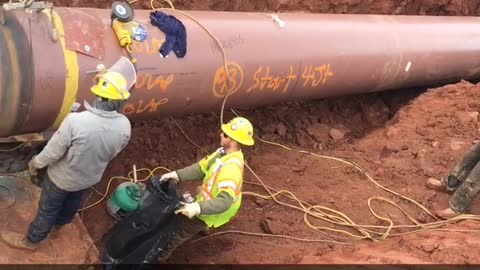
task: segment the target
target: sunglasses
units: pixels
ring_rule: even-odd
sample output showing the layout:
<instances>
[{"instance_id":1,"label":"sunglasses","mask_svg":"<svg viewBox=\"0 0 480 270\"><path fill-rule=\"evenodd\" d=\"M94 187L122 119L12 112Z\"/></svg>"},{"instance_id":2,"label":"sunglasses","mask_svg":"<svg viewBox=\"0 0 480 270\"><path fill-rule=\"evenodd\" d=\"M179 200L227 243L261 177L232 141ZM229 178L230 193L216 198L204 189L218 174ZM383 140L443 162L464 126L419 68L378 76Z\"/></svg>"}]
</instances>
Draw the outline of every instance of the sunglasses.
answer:
<instances>
[{"instance_id":1,"label":"sunglasses","mask_svg":"<svg viewBox=\"0 0 480 270\"><path fill-rule=\"evenodd\" d=\"M227 139L231 138L223 132L221 134L223 138Z\"/></svg>"}]
</instances>

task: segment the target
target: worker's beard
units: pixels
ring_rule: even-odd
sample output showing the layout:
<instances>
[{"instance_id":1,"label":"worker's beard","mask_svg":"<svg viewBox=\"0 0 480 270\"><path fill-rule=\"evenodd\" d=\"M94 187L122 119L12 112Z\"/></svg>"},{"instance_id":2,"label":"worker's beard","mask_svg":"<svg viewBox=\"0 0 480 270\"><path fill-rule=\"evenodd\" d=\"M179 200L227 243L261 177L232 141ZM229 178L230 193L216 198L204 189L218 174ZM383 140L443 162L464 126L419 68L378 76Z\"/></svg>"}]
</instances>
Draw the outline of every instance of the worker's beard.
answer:
<instances>
[{"instance_id":1,"label":"worker's beard","mask_svg":"<svg viewBox=\"0 0 480 270\"><path fill-rule=\"evenodd\" d=\"M230 140L225 138L221 138L220 143L221 146L226 149L230 148L231 142Z\"/></svg>"},{"instance_id":2,"label":"worker's beard","mask_svg":"<svg viewBox=\"0 0 480 270\"><path fill-rule=\"evenodd\" d=\"M240 150L239 144L234 141L230 139L221 142L221 146L223 147L225 151L229 153L232 152Z\"/></svg>"},{"instance_id":3,"label":"worker's beard","mask_svg":"<svg viewBox=\"0 0 480 270\"><path fill-rule=\"evenodd\" d=\"M96 98L93 103L93 107L105 111L119 111L122 106L124 103L124 101L120 100L107 100L100 98Z\"/></svg>"}]
</instances>

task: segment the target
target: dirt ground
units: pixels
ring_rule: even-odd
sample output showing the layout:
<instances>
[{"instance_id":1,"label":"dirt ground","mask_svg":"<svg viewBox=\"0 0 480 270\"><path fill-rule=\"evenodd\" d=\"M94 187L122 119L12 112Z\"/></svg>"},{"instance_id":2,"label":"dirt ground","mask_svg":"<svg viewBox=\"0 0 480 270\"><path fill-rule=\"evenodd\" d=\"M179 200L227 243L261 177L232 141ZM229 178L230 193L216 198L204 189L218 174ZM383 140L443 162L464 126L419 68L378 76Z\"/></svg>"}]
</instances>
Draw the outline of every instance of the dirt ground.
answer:
<instances>
[{"instance_id":1,"label":"dirt ground","mask_svg":"<svg viewBox=\"0 0 480 270\"><path fill-rule=\"evenodd\" d=\"M65 226L63 234L58 234L58 237L50 237L45 241L41 242L38 249L33 252L29 250L21 250L10 247L0 240L0 249L3 253L0 256L0 265L9 264L82 264L95 262L99 260L99 256L98 251L95 247L93 240L88 233L86 228L79 218L76 216L72 223ZM2 209L0 216L1 223L0 227L3 232L11 231L20 234L25 234L30 223L34 218L38 208L38 203L41 189L31 184L21 176L1 175L0 178L1 189L0 194L1 201L0 206ZM14 201L14 207L8 207ZM71 235L78 236L72 238ZM76 248L68 248L74 246Z\"/></svg>"},{"instance_id":2,"label":"dirt ground","mask_svg":"<svg viewBox=\"0 0 480 270\"><path fill-rule=\"evenodd\" d=\"M439 177L448 172L465 150L472 146L477 138L480 86L465 82L425 91L421 89L399 90L390 92L303 102L295 102L240 112L254 122L256 136L299 149L303 149L354 161L368 171L383 185L420 202L429 209L445 208L448 204L448 195L427 190L423 182L429 177ZM324 243L306 243L291 240L234 234L215 236L194 243L190 242L177 250L169 261L174 263L387 263L480 263L479 234L441 231L430 231L419 234L391 237L384 241L373 242L368 240L350 241L350 246ZM422 223L434 220L415 207L377 188L360 173L350 167L334 161L317 159L301 153L286 150L257 141L256 147L246 150L247 161L267 185L280 189L287 189L308 203L332 208L345 214L357 224L387 225L370 214L367 202L373 196L391 197ZM276 0L258 1L176 0L175 7L181 9L254 11L280 11L428 15L480 15L480 2L467 0L352 0L304 1ZM190 164L202 157L203 153L188 142L170 118L135 122L131 144L110 164L103 182L96 188L103 192L109 177L128 174L132 166L153 168L159 166L177 169ZM306 226L301 212L283 207L271 201L245 196L240 214L222 230L235 230L320 239L332 239ZM218 113L176 118L179 123L196 143L210 151L218 147ZM103 235L112 224L103 204L81 213L85 223L100 249ZM373 203L374 209L392 218L396 224L412 224L399 211L383 204ZM100 7L107 7L111 3L80 0L66 1L54 1L58 5ZM480 225L472 220L446 227L452 229L480 229ZM244 190L266 194L261 187L245 183ZM257 182L251 173L246 173L246 181ZM98 194L92 194L87 202L98 200ZM149 7L145 2L134 4L138 7ZM473 213L479 212L479 204L474 204ZM311 221L316 225L333 226L317 221ZM192 185L184 188L193 190Z\"/></svg>"}]
</instances>

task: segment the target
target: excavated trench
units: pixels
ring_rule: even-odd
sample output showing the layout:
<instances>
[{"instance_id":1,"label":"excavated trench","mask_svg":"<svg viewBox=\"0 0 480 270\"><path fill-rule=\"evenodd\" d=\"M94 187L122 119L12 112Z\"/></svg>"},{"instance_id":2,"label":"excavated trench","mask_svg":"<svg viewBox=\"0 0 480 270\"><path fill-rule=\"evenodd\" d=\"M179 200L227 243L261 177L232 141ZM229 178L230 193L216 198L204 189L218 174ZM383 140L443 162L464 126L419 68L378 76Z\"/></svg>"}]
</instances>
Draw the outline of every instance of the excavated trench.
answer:
<instances>
[{"instance_id":1,"label":"excavated trench","mask_svg":"<svg viewBox=\"0 0 480 270\"><path fill-rule=\"evenodd\" d=\"M479 126L478 120L480 87L466 81L434 89L414 89L310 101L301 101L242 111L254 123L256 136L295 148L355 161L377 179L380 184L415 199L429 209L444 208L448 203L448 195L426 190L424 180L428 177L438 177L447 172L466 149L474 142ZM439 231L429 231L418 234L396 236L377 242L349 239L353 245L348 246L326 243L306 243L293 240L233 234L227 234L187 243L175 252L169 261L173 263L223 263L227 264L270 263L480 263L480 237L476 234ZM255 148L246 150L247 161L268 186L291 191L302 200L314 205L319 204L342 212L358 224L387 225L370 214L367 202L373 196L391 197L422 223L434 220L417 208L379 189L362 174L348 166L329 160L321 160L257 141ZM480 15L480 3L467 0L341 0L305 0L301 1L279 0L256 1L178 0L173 3L179 9L246 11L279 11L427 15ZM203 153L188 142L170 118L133 122L133 137L128 147L109 165L102 182L95 188L103 193L109 179L114 176L126 176L134 163L138 168L164 166L173 170L188 165L202 157ZM301 212L281 206L269 200L245 196L242 208L235 220L220 230L235 230L318 239L332 239L306 226ZM219 112L175 118L187 134L198 144L209 151L218 148ZM102 236L113 223L103 203L80 214L98 247L102 250ZM411 224L400 211L384 204L374 203L373 207L380 213L389 217L397 224ZM60 6L108 7L111 3L80 0L67 1L53 1ZM471 220L447 226L452 229L480 229L479 225ZM266 194L261 187L245 183L244 190ZM86 205L96 201L101 197L93 192L87 199ZM139 8L149 8L149 1L139 1L134 5ZM322 221L313 221L314 225L335 227ZM255 178L248 172L245 180L256 182ZM472 208L474 213L479 211L476 203ZM190 185L183 188L193 191L195 187Z\"/></svg>"}]
</instances>

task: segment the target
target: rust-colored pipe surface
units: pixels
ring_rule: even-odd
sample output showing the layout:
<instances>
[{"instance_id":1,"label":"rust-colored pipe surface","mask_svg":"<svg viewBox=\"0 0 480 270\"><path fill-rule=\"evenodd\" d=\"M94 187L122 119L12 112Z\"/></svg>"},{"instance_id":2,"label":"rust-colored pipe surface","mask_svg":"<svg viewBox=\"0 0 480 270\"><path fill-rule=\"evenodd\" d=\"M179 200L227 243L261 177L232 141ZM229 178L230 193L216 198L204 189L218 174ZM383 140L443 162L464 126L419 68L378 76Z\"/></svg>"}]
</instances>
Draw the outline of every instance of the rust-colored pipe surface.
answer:
<instances>
[{"instance_id":1,"label":"rust-colored pipe surface","mask_svg":"<svg viewBox=\"0 0 480 270\"><path fill-rule=\"evenodd\" d=\"M273 20L271 14L260 13L208 12L189 11L222 42L228 57L234 93L229 98L227 106L243 108L299 99L308 99L452 82L462 79L479 79L480 73L480 19L472 17L445 17L297 14L279 14L280 19L285 25ZM56 7L53 11L28 14L23 11L4 11L0 31L0 136L38 132L57 127L65 115L72 110L83 110L83 100L91 101L93 97L89 91L95 74L87 71L94 70L99 63L110 65L127 52L119 44L110 24L110 10ZM177 13L169 12L183 22L187 30L187 55L178 59L173 52L165 59L157 51L165 40L165 33L149 23L149 10L136 10L134 20L146 24L148 39L143 42L133 42L133 52L139 72L133 95L122 111L131 118L146 118L155 116L217 111L228 88L220 50L208 34L191 20ZM52 40L52 29L58 32L58 40Z\"/></svg>"}]
</instances>

